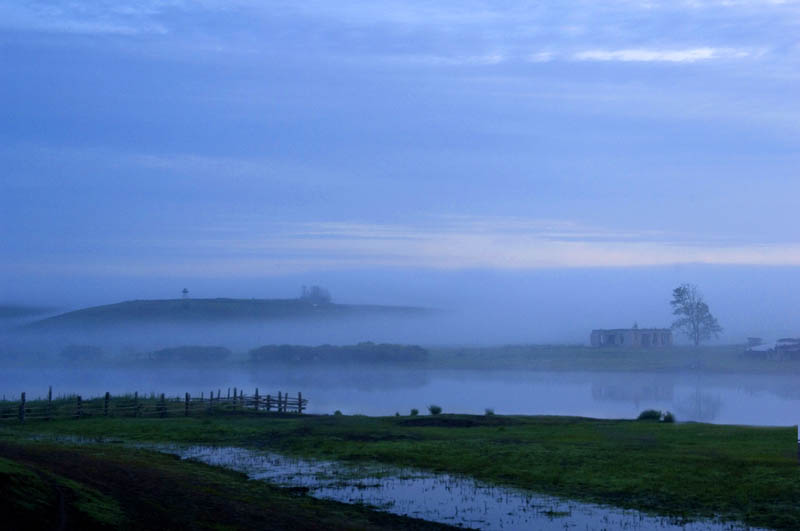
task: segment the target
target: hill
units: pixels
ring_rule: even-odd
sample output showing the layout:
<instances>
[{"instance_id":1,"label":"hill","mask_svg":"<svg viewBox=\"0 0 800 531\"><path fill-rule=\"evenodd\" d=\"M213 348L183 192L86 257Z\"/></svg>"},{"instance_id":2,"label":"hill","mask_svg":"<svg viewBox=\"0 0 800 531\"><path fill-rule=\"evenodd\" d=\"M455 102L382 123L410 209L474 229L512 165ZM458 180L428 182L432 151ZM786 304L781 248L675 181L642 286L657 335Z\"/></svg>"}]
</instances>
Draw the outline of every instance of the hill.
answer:
<instances>
[{"instance_id":1,"label":"hill","mask_svg":"<svg viewBox=\"0 0 800 531\"><path fill-rule=\"evenodd\" d=\"M258 322L291 319L298 320L312 320L354 317L394 316L398 317L420 315L429 310L416 307L370 305L354 305L327 303L320 304L301 299L246 299L216 298L212 299L188 299L136 300L86 308L57 315L25 325L24 329L33 330L78 327L82 328L132 324Z\"/></svg>"}]
</instances>

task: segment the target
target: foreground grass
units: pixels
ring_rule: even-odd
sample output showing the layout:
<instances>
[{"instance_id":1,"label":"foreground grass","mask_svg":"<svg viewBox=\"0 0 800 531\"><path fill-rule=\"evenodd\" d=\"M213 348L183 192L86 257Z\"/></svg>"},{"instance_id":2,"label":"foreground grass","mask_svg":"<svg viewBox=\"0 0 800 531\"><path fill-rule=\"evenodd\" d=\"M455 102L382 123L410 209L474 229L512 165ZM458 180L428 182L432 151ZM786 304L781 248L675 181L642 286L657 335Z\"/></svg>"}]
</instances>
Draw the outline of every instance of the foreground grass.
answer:
<instances>
[{"instance_id":1,"label":"foreground grass","mask_svg":"<svg viewBox=\"0 0 800 531\"><path fill-rule=\"evenodd\" d=\"M450 415L415 417L311 416L287 417L226 414L201 418L144 419L92 419L33 424L0 430L0 441L38 432L149 441L231 445L268 449L308 457L332 458L350 461L372 461L464 474L489 482L590 501L691 518L719 516L755 525L786 529L800 529L800 472L794 428L764 428L687 423L679 424L558 417L484 416Z\"/></svg>"},{"instance_id":2,"label":"foreground grass","mask_svg":"<svg viewBox=\"0 0 800 531\"><path fill-rule=\"evenodd\" d=\"M4 519L3 529L175 529L267 529L445 529L445 526L374 511L364 507L319 500L261 482L248 480L244 475L158 453L108 446L75 447L41 443L0 441L0 514L13 515Z\"/></svg>"}]
</instances>

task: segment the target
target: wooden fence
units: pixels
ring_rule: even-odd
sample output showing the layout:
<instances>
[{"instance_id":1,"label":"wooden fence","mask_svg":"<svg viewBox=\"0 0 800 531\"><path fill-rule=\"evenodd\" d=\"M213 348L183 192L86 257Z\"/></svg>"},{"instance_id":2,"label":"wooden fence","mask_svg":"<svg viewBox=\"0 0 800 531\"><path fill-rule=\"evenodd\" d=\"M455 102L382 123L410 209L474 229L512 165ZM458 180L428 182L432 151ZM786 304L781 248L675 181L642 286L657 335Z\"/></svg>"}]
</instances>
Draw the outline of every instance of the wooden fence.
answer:
<instances>
[{"instance_id":1,"label":"wooden fence","mask_svg":"<svg viewBox=\"0 0 800 531\"><path fill-rule=\"evenodd\" d=\"M197 396L186 393L182 396L170 396L152 393L141 396L137 393L114 396L107 392L102 396L83 399L82 395L71 395L54 398L51 386L46 397L28 401L25 392L21 393L20 399L11 401L3 399L0 403L0 421L12 421L23 422L37 420L76 419L94 417L154 417L158 418L205 415L222 412L232 412L269 413L273 414L292 413L302 414L307 407L308 400L302 397L302 392L292 397L287 393L279 392L275 395L269 394L260 394L257 387L253 395L245 395L243 390L229 387L224 395L221 389Z\"/></svg>"}]
</instances>

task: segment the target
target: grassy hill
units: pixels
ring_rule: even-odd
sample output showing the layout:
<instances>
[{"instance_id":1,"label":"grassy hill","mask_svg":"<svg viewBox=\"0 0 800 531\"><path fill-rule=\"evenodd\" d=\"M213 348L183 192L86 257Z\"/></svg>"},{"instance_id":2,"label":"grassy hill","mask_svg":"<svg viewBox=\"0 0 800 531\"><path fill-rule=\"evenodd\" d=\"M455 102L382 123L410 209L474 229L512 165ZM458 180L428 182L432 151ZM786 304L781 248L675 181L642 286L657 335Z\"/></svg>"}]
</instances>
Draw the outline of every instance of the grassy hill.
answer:
<instances>
[{"instance_id":1,"label":"grassy hill","mask_svg":"<svg viewBox=\"0 0 800 531\"><path fill-rule=\"evenodd\" d=\"M105 326L124 324L239 322L246 321L256 322L289 319L303 320L354 317L395 316L411 316L424 314L427 310L415 307L369 305L352 305L328 303L317 304L301 299L245 299L218 298L214 299L187 299L137 300L92 307L65 313L27 324L25 329L48 329L57 328Z\"/></svg>"}]
</instances>

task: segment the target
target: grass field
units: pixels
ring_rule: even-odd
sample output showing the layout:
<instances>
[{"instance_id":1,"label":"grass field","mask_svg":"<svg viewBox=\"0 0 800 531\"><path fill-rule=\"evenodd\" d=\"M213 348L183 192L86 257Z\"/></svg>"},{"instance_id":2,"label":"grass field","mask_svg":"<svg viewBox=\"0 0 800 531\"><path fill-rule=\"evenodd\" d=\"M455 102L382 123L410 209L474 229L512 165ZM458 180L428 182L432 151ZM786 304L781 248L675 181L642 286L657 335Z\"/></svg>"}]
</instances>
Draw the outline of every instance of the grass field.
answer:
<instances>
[{"instance_id":1,"label":"grass field","mask_svg":"<svg viewBox=\"0 0 800 531\"><path fill-rule=\"evenodd\" d=\"M319 416L274 416L229 413L197 418L153 419L100 418L9 426L0 431L0 441L19 440L21 436L41 432L96 437L116 437L126 440L230 445L271 450L308 457L320 457L354 461L373 461L463 474L497 484L657 513L689 517L721 516L755 525L786 529L800 529L800 470L798 466L795 428L764 428L686 423L671 424L618 420L599 420L571 417L538 417L449 415L409 417Z\"/></svg>"},{"instance_id":2,"label":"grass field","mask_svg":"<svg viewBox=\"0 0 800 531\"><path fill-rule=\"evenodd\" d=\"M364 507L314 499L294 490L275 487L263 482L248 480L244 475L159 453L104 445L85 447L3 440L0 444L0 513L4 515L3 529L10 531L33 529L91 530L96 529L162 529L166 530L211 529L274 530L297 529L445 529L445 526L370 510Z\"/></svg>"}]
</instances>

